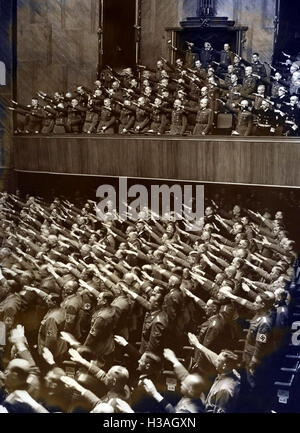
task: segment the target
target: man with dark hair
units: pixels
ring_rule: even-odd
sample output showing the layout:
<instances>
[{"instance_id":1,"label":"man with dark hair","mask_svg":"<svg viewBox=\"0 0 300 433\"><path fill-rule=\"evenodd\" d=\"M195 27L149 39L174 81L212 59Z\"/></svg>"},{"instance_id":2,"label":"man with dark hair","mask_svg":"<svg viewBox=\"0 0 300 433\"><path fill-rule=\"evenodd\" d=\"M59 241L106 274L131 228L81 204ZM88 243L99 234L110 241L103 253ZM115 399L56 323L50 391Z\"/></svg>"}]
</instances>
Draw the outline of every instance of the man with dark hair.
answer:
<instances>
[{"instance_id":1,"label":"man with dark hair","mask_svg":"<svg viewBox=\"0 0 300 433\"><path fill-rule=\"evenodd\" d=\"M218 374L206 398L206 412L213 413L230 413L234 412L238 399L240 390L241 378L239 374L235 369L238 364L238 356L230 350L223 349L216 359L215 366Z\"/></svg>"},{"instance_id":2,"label":"man with dark hair","mask_svg":"<svg viewBox=\"0 0 300 433\"><path fill-rule=\"evenodd\" d=\"M218 340L219 342L218 335L222 329L222 325L220 321L218 316L219 308L219 302L214 299L209 299L206 304L206 315L208 318L208 320L201 324L198 333L198 338L201 344L217 353L220 350ZM193 357L193 365L192 370L209 375L215 375L215 369L212 369L207 360L200 351L196 349Z\"/></svg>"},{"instance_id":3,"label":"man with dark hair","mask_svg":"<svg viewBox=\"0 0 300 433\"><path fill-rule=\"evenodd\" d=\"M114 320L115 308L110 306L114 298L113 293L106 291L99 294L97 301L98 310L93 314L90 331L85 341L84 345L95 351L98 360L104 362L106 361L108 356L112 354L115 348L113 335L114 329Z\"/></svg>"}]
</instances>

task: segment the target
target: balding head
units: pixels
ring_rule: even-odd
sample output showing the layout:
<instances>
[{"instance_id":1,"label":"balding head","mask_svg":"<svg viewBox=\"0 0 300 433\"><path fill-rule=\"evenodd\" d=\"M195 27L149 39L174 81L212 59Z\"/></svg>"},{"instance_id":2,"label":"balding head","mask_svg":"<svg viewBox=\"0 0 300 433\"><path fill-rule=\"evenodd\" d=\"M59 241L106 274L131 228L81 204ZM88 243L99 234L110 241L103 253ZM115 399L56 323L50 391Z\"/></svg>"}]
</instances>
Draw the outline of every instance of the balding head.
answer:
<instances>
[{"instance_id":1,"label":"balding head","mask_svg":"<svg viewBox=\"0 0 300 433\"><path fill-rule=\"evenodd\" d=\"M181 386L181 392L185 397L194 398L200 398L201 395L205 387L205 382L203 378L198 374L190 374L182 381Z\"/></svg>"},{"instance_id":2,"label":"balding head","mask_svg":"<svg viewBox=\"0 0 300 433\"><path fill-rule=\"evenodd\" d=\"M27 381L30 371L31 367L28 361L23 359L17 358L10 361L5 371L5 384L8 391L11 392L18 389L21 390L25 390L27 387Z\"/></svg>"}]
</instances>

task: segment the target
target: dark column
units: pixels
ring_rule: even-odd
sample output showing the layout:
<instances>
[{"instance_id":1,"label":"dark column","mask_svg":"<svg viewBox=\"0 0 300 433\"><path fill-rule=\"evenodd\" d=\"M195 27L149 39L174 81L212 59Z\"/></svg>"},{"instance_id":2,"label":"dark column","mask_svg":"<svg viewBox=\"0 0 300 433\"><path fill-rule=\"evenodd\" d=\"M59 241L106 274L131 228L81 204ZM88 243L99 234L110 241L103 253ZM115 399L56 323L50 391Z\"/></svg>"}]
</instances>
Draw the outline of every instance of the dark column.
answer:
<instances>
[{"instance_id":1,"label":"dark column","mask_svg":"<svg viewBox=\"0 0 300 433\"><path fill-rule=\"evenodd\" d=\"M11 133L13 129L13 117L12 112L7 109L11 99L16 98L16 42L16 0L0 0L0 15L1 19L0 34L0 87L0 189L14 189L13 162L11 148Z\"/></svg>"}]
</instances>

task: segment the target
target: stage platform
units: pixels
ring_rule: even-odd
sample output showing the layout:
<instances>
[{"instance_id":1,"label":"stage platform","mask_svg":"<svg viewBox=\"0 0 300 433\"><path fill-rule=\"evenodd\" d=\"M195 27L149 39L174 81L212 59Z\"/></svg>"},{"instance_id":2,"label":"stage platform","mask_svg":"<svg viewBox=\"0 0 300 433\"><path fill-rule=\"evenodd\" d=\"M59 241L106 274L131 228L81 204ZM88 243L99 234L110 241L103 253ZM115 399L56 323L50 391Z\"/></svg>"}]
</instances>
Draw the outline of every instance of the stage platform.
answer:
<instances>
[{"instance_id":1,"label":"stage platform","mask_svg":"<svg viewBox=\"0 0 300 433\"><path fill-rule=\"evenodd\" d=\"M184 137L118 136L74 135L46 136L18 135L13 137L14 155L14 169L18 172L41 173L94 176L115 177L124 176L132 178L145 178L222 183L267 185L276 186L300 187L300 138L274 137L250 137L240 138L228 136L210 136L202 138Z\"/></svg>"}]
</instances>

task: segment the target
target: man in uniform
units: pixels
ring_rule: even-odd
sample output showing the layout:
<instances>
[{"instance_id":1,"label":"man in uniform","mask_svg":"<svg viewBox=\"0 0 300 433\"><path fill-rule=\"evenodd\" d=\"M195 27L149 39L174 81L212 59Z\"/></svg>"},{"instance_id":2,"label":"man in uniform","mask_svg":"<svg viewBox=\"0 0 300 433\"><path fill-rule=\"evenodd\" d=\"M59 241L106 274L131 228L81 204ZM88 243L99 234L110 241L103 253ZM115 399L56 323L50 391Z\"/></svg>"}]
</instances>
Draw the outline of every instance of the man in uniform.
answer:
<instances>
[{"instance_id":1,"label":"man in uniform","mask_svg":"<svg viewBox=\"0 0 300 433\"><path fill-rule=\"evenodd\" d=\"M210 43L205 41L204 46L200 51L200 59L202 66L206 69L211 65L213 60L215 60L215 52Z\"/></svg>"},{"instance_id":2,"label":"man in uniform","mask_svg":"<svg viewBox=\"0 0 300 433\"><path fill-rule=\"evenodd\" d=\"M77 107L79 105L78 100L74 98L71 102L71 107L68 108L68 113L66 125L67 132L72 133L80 133L82 128L83 119L81 114Z\"/></svg>"},{"instance_id":3,"label":"man in uniform","mask_svg":"<svg viewBox=\"0 0 300 433\"><path fill-rule=\"evenodd\" d=\"M200 102L200 108L197 113L196 122L196 124L193 131L193 135L206 135L211 131L213 123L213 112L211 108L208 108L208 99L203 98Z\"/></svg>"},{"instance_id":4,"label":"man in uniform","mask_svg":"<svg viewBox=\"0 0 300 433\"><path fill-rule=\"evenodd\" d=\"M264 398L264 405L260 406L265 408L265 401L270 393L270 389L272 378L272 354L275 349L273 334L273 330L275 317L272 308L276 299L272 292L265 292L263 300L258 294L255 303L257 312L251 321L245 343L243 357L247 373L248 380L250 387L254 388L253 402L259 412L260 404Z\"/></svg>"},{"instance_id":5,"label":"man in uniform","mask_svg":"<svg viewBox=\"0 0 300 433\"><path fill-rule=\"evenodd\" d=\"M239 374L236 370L238 363L238 358L236 354L231 351L223 349L216 359L215 364L218 374L206 398L206 412L211 413L234 413L238 402L241 384L241 378Z\"/></svg>"},{"instance_id":6,"label":"man in uniform","mask_svg":"<svg viewBox=\"0 0 300 433\"><path fill-rule=\"evenodd\" d=\"M123 104L120 114L119 121L119 128L118 130L119 134L127 134L129 130L133 127L135 120L134 109L131 104L131 101L130 101L126 99Z\"/></svg>"},{"instance_id":7,"label":"man in uniform","mask_svg":"<svg viewBox=\"0 0 300 433\"><path fill-rule=\"evenodd\" d=\"M102 109L101 110L99 118L99 123L97 129L97 133L112 134L114 134L115 130L115 126L116 120L115 113L111 105L111 99L107 98L105 99L104 100L104 105Z\"/></svg>"},{"instance_id":8,"label":"man in uniform","mask_svg":"<svg viewBox=\"0 0 300 433\"><path fill-rule=\"evenodd\" d=\"M235 56L233 60L233 73L235 73L238 77L238 82L241 83L242 83L245 74L245 70L241 64L241 60L239 56Z\"/></svg>"},{"instance_id":9,"label":"man in uniform","mask_svg":"<svg viewBox=\"0 0 300 433\"><path fill-rule=\"evenodd\" d=\"M219 337L223 327L224 322L218 314L219 310L219 302L214 299L209 299L206 304L206 315L209 319L200 325L200 329L198 333L198 338L199 342L209 349L217 353L219 353L223 347L222 341ZM193 359L193 364L192 369L197 372L205 374L209 378L213 378L216 374L215 368L211 365L201 351L196 348Z\"/></svg>"},{"instance_id":10,"label":"man in uniform","mask_svg":"<svg viewBox=\"0 0 300 433\"><path fill-rule=\"evenodd\" d=\"M169 135L184 135L187 125L187 117L183 107L179 98L174 101L174 107L172 111L171 123Z\"/></svg>"},{"instance_id":11,"label":"man in uniform","mask_svg":"<svg viewBox=\"0 0 300 433\"><path fill-rule=\"evenodd\" d=\"M286 110L286 121L285 119L286 126L285 130L288 134L290 136L299 136L300 118L300 108L298 107L299 101L299 97L293 94L290 98L290 105Z\"/></svg>"},{"instance_id":12,"label":"man in uniform","mask_svg":"<svg viewBox=\"0 0 300 433\"><path fill-rule=\"evenodd\" d=\"M230 46L227 42L226 44L225 42L223 50L220 51L220 56L219 65L217 71L217 75L222 77L223 78L224 75L229 65L232 65L233 63L234 54L230 51Z\"/></svg>"},{"instance_id":13,"label":"man in uniform","mask_svg":"<svg viewBox=\"0 0 300 433\"><path fill-rule=\"evenodd\" d=\"M253 76L253 70L251 66L247 66L245 69L245 76L243 80L241 92L244 97L248 97L251 94L256 90L257 82L257 78Z\"/></svg>"},{"instance_id":14,"label":"man in uniform","mask_svg":"<svg viewBox=\"0 0 300 433\"><path fill-rule=\"evenodd\" d=\"M147 131L147 129L150 119L149 113L147 109L148 108L146 105L146 100L144 96L142 96L138 98L138 100L135 110L135 115L134 132L137 133L143 133Z\"/></svg>"},{"instance_id":15,"label":"man in uniform","mask_svg":"<svg viewBox=\"0 0 300 433\"><path fill-rule=\"evenodd\" d=\"M101 292L97 300L98 310L94 314L92 318L91 327L90 331L85 341L84 345L94 351L98 361L105 363L109 355L111 356L114 351L115 347L113 335L114 335L114 327L115 317L114 319L115 309L110 306L115 297L109 292Z\"/></svg>"},{"instance_id":16,"label":"man in uniform","mask_svg":"<svg viewBox=\"0 0 300 433\"><path fill-rule=\"evenodd\" d=\"M226 95L227 97L226 107L228 107L230 111L231 110L235 109L240 101L241 99L241 91L242 87L241 84L238 84L238 78L236 74L232 74L231 77L231 81L228 92Z\"/></svg>"},{"instance_id":17,"label":"man in uniform","mask_svg":"<svg viewBox=\"0 0 300 433\"><path fill-rule=\"evenodd\" d=\"M249 104L248 100L243 100L241 101L240 106L241 107L237 112L236 124L235 128L232 132L232 135L236 135L247 136L251 135L252 131L253 123L253 116L251 112L249 110Z\"/></svg>"},{"instance_id":18,"label":"man in uniform","mask_svg":"<svg viewBox=\"0 0 300 433\"><path fill-rule=\"evenodd\" d=\"M251 67L252 65L253 74L257 75L261 78L259 79L264 79L267 77L267 73L265 67L260 61L259 55L257 52L252 54L252 60Z\"/></svg>"},{"instance_id":19,"label":"man in uniform","mask_svg":"<svg viewBox=\"0 0 300 433\"><path fill-rule=\"evenodd\" d=\"M261 136L265 136L274 135L275 130L276 126L276 118L273 109L270 108L270 104L268 100L264 99L261 104L261 107L257 110L253 110L257 117L257 125L255 129L254 135Z\"/></svg>"}]
</instances>

